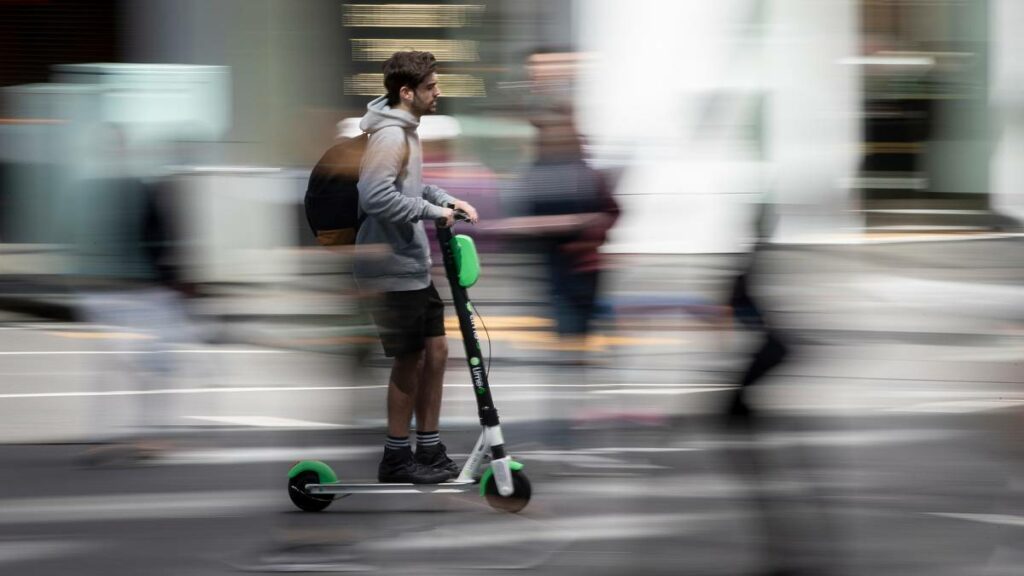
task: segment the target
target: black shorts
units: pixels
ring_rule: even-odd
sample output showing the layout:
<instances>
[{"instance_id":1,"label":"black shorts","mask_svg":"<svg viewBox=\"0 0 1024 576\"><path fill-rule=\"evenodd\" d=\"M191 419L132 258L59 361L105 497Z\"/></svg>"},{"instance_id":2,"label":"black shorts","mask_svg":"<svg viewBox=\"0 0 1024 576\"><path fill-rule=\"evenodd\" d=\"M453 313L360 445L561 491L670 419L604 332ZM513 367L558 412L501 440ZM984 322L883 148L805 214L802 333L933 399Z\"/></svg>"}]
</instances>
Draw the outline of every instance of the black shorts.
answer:
<instances>
[{"instance_id":1,"label":"black shorts","mask_svg":"<svg viewBox=\"0 0 1024 576\"><path fill-rule=\"evenodd\" d=\"M372 312L386 356L391 357L420 351L425 348L425 338L445 335L444 316L444 304L432 282L427 288L410 291L384 292L377 300Z\"/></svg>"}]
</instances>

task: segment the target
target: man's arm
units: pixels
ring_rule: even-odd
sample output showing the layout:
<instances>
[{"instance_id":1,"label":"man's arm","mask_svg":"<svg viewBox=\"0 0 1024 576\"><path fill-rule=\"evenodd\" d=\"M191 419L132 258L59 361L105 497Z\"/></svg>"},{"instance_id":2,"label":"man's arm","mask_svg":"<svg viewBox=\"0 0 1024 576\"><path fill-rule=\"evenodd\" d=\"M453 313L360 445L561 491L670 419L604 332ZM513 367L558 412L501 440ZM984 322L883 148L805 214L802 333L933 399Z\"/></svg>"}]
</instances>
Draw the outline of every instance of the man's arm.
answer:
<instances>
[{"instance_id":1,"label":"man's arm","mask_svg":"<svg viewBox=\"0 0 1024 576\"><path fill-rule=\"evenodd\" d=\"M371 136L362 163L358 185L360 208L368 215L380 220L390 222L414 222L424 219L446 218L447 210L424 199L405 196L397 188L395 183L403 167L406 145L404 131L399 127L383 129Z\"/></svg>"},{"instance_id":2,"label":"man's arm","mask_svg":"<svg viewBox=\"0 0 1024 576\"><path fill-rule=\"evenodd\" d=\"M456 199L449 194L443 189L435 185L425 184L423 186L422 196L429 202L438 206L447 206L456 202Z\"/></svg>"},{"instance_id":3,"label":"man's arm","mask_svg":"<svg viewBox=\"0 0 1024 576\"><path fill-rule=\"evenodd\" d=\"M453 197L441 188L434 185L424 185L423 190L423 196L431 203L442 206L452 206L456 209L466 213L472 223L478 223L478 214L474 207L466 201L459 200Z\"/></svg>"}]
</instances>

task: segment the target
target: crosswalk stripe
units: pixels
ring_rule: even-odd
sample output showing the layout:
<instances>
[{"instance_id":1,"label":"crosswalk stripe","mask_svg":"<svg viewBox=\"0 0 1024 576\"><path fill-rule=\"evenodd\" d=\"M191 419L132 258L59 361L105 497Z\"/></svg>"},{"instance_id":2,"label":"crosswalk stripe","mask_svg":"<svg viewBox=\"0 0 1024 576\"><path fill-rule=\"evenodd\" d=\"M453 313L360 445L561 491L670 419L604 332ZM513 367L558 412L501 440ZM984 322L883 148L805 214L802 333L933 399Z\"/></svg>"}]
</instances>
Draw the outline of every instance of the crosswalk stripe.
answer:
<instances>
[{"instance_id":1,"label":"crosswalk stripe","mask_svg":"<svg viewBox=\"0 0 1024 576\"><path fill-rule=\"evenodd\" d=\"M99 332L77 331L46 331L45 334L70 339L93 340L153 340L157 338L152 335L135 332Z\"/></svg>"},{"instance_id":2,"label":"crosswalk stripe","mask_svg":"<svg viewBox=\"0 0 1024 576\"><path fill-rule=\"evenodd\" d=\"M459 524L453 527L442 527L400 536L403 550L429 550L475 548L535 542L549 544L559 542L572 542L606 540L641 539L662 536L674 536L695 530L700 524L735 517L735 513L653 513L649 514L623 514L591 515L551 518L540 520L521 517L503 517L497 520L474 525ZM358 547L380 551L394 550L394 541L365 541Z\"/></svg>"},{"instance_id":3,"label":"crosswalk stripe","mask_svg":"<svg viewBox=\"0 0 1024 576\"><path fill-rule=\"evenodd\" d=\"M91 397L117 396L168 395L199 394L260 393L275 392L350 391L384 389L387 385L380 384L351 386L264 386L185 388L140 389L130 390L11 393L0 394L0 399ZM494 389L541 389L612 388L618 387L631 388L639 387L650 388L670 387L674 390L686 390L686 392L668 392L677 394L713 390L698 387L651 383L642 384L610 383L584 383L580 384L564 383L493 384ZM472 384L445 384L445 388L472 388Z\"/></svg>"},{"instance_id":4,"label":"crosswalk stripe","mask_svg":"<svg viewBox=\"0 0 1024 576\"><path fill-rule=\"evenodd\" d=\"M175 450L159 456L152 463L156 465L176 466L185 465L233 465L238 464L284 462L292 463L301 460L318 460L335 461L359 459L382 451L384 443L367 446L341 447L336 446L324 447L245 448L232 448L197 450Z\"/></svg>"},{"instance_id":5,"label":"crosswalk stripe","mask_svg":"<svg viewBox=\"0 0 1024 576\"><path fill-rule=\"evenodd\" d=\"M887 411L898 412L937 413L969 413L980 412L1024 406L1024 400L1016 399L980 399L978 400L944 401L917 404L905 407L891 408Z\"/></svg>"},{"instance_id":6,"label":"crosswalk stripe","mask_svg":"<svg viewBox=\"0 0 1024 576\"><path fill-rule=\"evenodd\" d=\"M84 542L66 541L30 540L26 541L14 541L0 542L0 564L15 563L46 559L51 560L58 557L80 553L98 547Z\"/></svg>"},{"instance_id":7,"label":"crosswalk stripe","mask_svg":"<svg viewBox=\"0 0 1024 576\"><path fill-rule=\"evenodd\" d=\"M1005 525L1010 526L1024 527L1024 516L1003 514L983 514L961 513L945 513L933 512L927 514L929 515L989 524Z\"/></svg>"},{"instance_id":8,"label":"crosswalk stripe","mask_svg":"<svg viewBox=\"0 0 1024 576\"><path fill-rule=\"evenodd\" d=\"M614 395L674 395L691 394L709 392L719 392L730 389L730 386L720 386L716 387L699 388L689 387L655 388L632 388L601 390L594 390L590 392L591 394Z\"/></svg>"},{"instance_id":9,"label":"crosswalk stripe","mask_svg":"<svg viewBox=\"0 0 1024 576\"><path fill-rule=\"evenodd\" d=\"M187 419L191 419L232 425L265 428L285 428L294 429L298 428L321 429L333 429L352 428L348 425L319 422L298 419L268 416L186 416Z\"/></svg>"},{"instance_id":10,"label":"crosswalk stripe","mask_svg":"<svg viewBox=\"0 0 1024 576\"><path fill-rule=\"evenodd\" d=\"M158 354L206 354L215 355L219 354L230 355L243 355L288 354L293 352L287 350L265 349L183 349L151 350L44 350L12 351L0 351L1 356L50 356L73 355L135 355Z\"/></svg>"},{"instance_id":11,"label":"crosswalk stripe","mask_svg":"<svg viewBox=\"0 0 1024 576\"><path fill-rule=\"evenodd\" d=\"M189 493L185 492L120 494L97 496L71 496L2 500L0 504L0 524L40 524L97 521L117 521L180 518L196 518L238 516L248 515L256 511L281 507L282 500L287 498L283 490L249 490Z\"/></svg>"},{"instance_id":12,"label":"crosswalk stripe","mask_svg":"<svg viewBox=\"0 0 1024 576\"><path fill-rule=\"evenodd\" d=\"M0 399L33 398L99 397L112 396L170 395L175 394L217 394L240 393L291 392L317 391L354 390L385 388L385 385L370 385L368 386L304 386L232 387L184 388L172 388L145 390L86 391L72 392L16 393L0 394Z\"/></svg>"}]
</instances>

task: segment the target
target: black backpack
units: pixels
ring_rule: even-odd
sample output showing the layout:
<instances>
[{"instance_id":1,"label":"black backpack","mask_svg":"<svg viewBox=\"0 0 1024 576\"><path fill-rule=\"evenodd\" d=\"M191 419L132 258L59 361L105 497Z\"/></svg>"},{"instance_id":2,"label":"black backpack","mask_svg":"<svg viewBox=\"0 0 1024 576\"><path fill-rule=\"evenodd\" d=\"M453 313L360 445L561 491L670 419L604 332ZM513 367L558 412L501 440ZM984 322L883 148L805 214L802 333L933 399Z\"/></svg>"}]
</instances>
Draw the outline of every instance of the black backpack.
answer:
<instances>
[{"instance_id":1,"label":"black backpack","mask_svg":"<svg viewBox=\"0 0 1024 576\"><path fill-rule=\"evenodd\" d=\"M345 139L327 150L311 172L304 200L305 213L310 227L318 242L324 246L350 245L355 243L357 233L363 218L359 213L359 195L357 187L361 163L369 140L369 134L363 133L357 136ZM402 165L408 163L408 149Z\"/></svg>"}]
</instances>

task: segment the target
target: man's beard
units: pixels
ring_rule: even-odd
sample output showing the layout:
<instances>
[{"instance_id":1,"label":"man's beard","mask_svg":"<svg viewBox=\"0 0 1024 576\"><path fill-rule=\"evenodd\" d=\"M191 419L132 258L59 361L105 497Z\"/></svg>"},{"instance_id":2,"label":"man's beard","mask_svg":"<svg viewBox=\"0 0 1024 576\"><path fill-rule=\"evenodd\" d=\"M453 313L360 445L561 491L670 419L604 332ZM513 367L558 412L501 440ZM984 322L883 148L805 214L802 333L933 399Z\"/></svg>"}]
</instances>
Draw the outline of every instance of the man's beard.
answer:
<instances>
[{"instance_id":1,"label":"man's beard","mask_svg":"<svg viewBox=\"0 0 1024 576\"><path fill-rule=\"evenodd\" d=\"M425 115L434 113L436 110L436 99L432 103L428 104L421 102L414 102L415 107L416 111L419 115Z\"/></svg>"}]
</instances>

